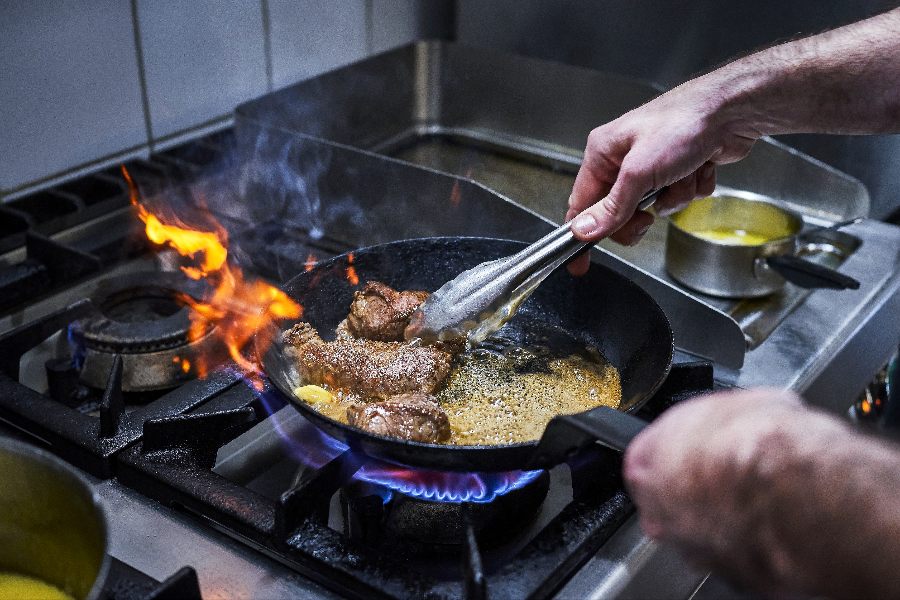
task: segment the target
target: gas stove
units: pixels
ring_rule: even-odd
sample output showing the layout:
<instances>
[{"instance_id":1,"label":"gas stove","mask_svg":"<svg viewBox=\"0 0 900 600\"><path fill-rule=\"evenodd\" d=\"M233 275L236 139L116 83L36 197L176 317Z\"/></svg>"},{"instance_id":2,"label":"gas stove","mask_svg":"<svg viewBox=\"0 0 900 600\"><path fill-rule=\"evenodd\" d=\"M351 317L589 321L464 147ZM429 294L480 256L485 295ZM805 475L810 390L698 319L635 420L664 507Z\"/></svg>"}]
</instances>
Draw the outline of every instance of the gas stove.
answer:
<instances>
[{"instance_id":1,"label":"gas stove","mask_svg":"<svg viewBox=\"0 0 900 600\"><path fill-rule=\"evenodd\" d=\"M178 272L172 251L149 244L132 205L124 173L117 167L40 193L49 197L106 191L106 200L79 198L78 206L106 204L102 214L78 213L75 225L29 227L4 256L7 306L0 336L0 432L49 449L86 473L107 507L115 572L109 586L122 586L119 574L130 568L146 579L173 585L195 575L204 597L551 598L576 584L586 562L615 552L635 534L634 507L620 483L620 456L598 446L546 472L449 474L403 469L359 455L316 430L271 387L254 388L226 354L209 374L197 374L198 356L213 353L214 325L191 337L186 297L199 298L205 285ZM533 241L553 225L470 181L313 140L300 140L291 151L330 156L331 165L317 179L324 202L338 204L353 190L355 208L375 215L407 202L455 204L452 214L434 211L434 218L391 222L382 229L351 221L337 230L300 217L259 222L224 202L207 206L229 229L231 248L250 274L278 285L313 261L386 240L460 233ZM263 180L234 165L235 136L226 131L123 166L149 198L172 195L174 204L214 191L225 197L275 198L295 208L301 200L281 188L263 190ZM676 401L714 388L712 366L681 353L665 384L640 415L649 420ZM594 564L590 577L619 584L619 570ZM681 584L685 595L695 588L702 575L685 570ZM208 160L197 165L182 157L200 154ZM27 196L16 205L30 206Z\"/></svg>"},{"instance_id":2,"label":"gas stove","mask_svg":"<svg viewBox=\"0 0 900 600\"><path fill-rule=\"evenodd\" d=\"M200 295L197 282L184 277L172 252L149 243L130 202L127 182L117 166L17 198L1 207L8 228L0 232L0 432L46 447L86 473L108 509L113 563L145 581L181 586L195 574L203 597L411 598L688 598L705 578L642 534L619 474L620 456L599 446L539 474L445 474L392 469L354 453L317 431L270 386L250 386L240 368L225 356L207 375L198 374L195 356L212 351L207 335L189 337L186 298ZM398 132L389 121L345 138L264 120L248 105L229 128L124 164L147 200L188 212L201 203L228 230L231 255L246 274L279 286L317 260L396 239L464 235L535 241L560 220L533 190L564 188L574 165L571 151L533 129L516 139L497 126L443 129L427 120L436 100L427 95L415 101L417 127ZM664 308L676 332L676 360L665 384L638 415L650 420L675 402L705 391L752 384L777 372L778 383L804 392L827 388L820 404L845 411L831 385L836 365L857 354L864 339L874 340L840 390L860 379L859 390L896 347L896 321L887 322L900 300L897 261L883 256L900 248L896 227L866 221L846 231L859 242L840 266L863 282L858 296L794 293L761 310L765 327L746 304L724 305L677 288L653 264L654 235L644 256L594 249L591 258L642 284ZM454 47L419 45L377 58L376 64L407 77L418 63L501 61L508 76L546 68L509 57L470 56ZM329 82L369 81L342 71L275 96L274 102L313 111L308 89L333 100ZM773 174L754 184L746 173L728 183L800 202L802 195ZM817 184L850 197L849 211L863 210L864 200L852 183L826 169ZM473 162L459 172L438 149L448 147ZM837 220L835 213L805 205L811 223ZM516 203L510 199L523 171L534 185ZM414 79L422 85L454 80L444 70ZM784 164L780 155L755 164L776 173ZM822 168L790 153L804 173ZM645 91L625 83L625 104ZM442 118L459 117L462 107L444 106ZM565 79L589 74L562 68ZM345 97L333 105L359 106ZM477 89L477 68L467 81Z\"/></svg>"}]
</instances>

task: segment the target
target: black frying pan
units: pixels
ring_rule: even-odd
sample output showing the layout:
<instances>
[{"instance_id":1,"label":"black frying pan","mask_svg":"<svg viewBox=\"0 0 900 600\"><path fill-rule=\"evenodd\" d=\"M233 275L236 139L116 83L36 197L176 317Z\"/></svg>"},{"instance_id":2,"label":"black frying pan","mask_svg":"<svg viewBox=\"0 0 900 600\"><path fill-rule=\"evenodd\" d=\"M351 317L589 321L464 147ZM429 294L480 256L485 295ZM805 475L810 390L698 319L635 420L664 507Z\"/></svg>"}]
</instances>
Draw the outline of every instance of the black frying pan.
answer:
<instances>
[{"instance_id":1,"label":"black frying pan","mask_svg":"<svg viewBox=\"0 0 900 600\"><path fill-rule=\"evenodd\" d=\"M563 461L585 446L598 442L622 450L645 423L629 414L646 402L663 382L671 365L674 346L673 334L665 314L646 292L619 274L594 263L584 277L571 277L563 268L556 271L541 284L500 332L506 339L524 339L537 332L559 337L562 342L572 337L598 349L619 372L623 397L619 411L605 407L553 419L540 441L498 446L458 446L416 443L374 434L325 417L294 396L292 390L303 384L284 352L279 333L291 323L258 334L256 342L263 370L272 383L317 427L350 447L391 462L432 470L466 472L491 472L546 468ZM355 286L347 276L350 259L346 254L321 263L286 283L285 292L304 307L302 318L316 328L327 342L334 338L333 329L347 316L354 292L373 279L397 289L433 291L463 271L485 261L507 256L523 249L520 242L478 238L431 238L394 242L352 252L352 266L359 281Z\"/></svg>"}]
</instances>

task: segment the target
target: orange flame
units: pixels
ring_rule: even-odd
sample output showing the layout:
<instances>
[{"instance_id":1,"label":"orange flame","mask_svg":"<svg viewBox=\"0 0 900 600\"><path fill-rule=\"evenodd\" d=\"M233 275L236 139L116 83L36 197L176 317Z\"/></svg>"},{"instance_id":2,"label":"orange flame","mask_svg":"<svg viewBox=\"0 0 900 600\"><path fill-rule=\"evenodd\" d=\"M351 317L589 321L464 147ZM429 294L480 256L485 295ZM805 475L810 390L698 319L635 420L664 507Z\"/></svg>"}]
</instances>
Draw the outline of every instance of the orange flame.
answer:
<instances>
[{"instance_id":1,"label":"orange flame","mask_svg":"<svg viewBox=\"0 0 900 600\"><path fill-rule=\"evenodd\" d=\"M255 333L281 319L298 319L304 309L280 290L264 282L245 280L240 269L227 261L227 233L223 227L214 221L212 227L216 231L197 231L182 223L165 223L141 204L137 189L124 167L122 169L129 186L132 204L136 207L149 239L158 244L168 244L184 256L191 258L194 264L180 267L188 276L197 279L205 277L210 283L212 292L201 301L185 296L181 299L192 308L189 340L194 341L207 333L209 321L217 324L217 332L233 360L246 372L258 389L262 389L261 367L243 355L243 350ZM201 378L218 362L215 357L202 357L198 358L197 371ZM181 365L184 372L190 371L191 365L185 358Z\"/></svg>"},{"instance_id":2,"label":"orange flame","mask_svg":"<svg viewBox=\"0 0 900 600\"><path fill-rule=\"evenodd\" d=\"M145 224L146 236L156 244L169 244L183 256L187 256L198 262L198 266L186 266L181 269L192 279L200 279L223 267L227 256L227 231L216 223L216 231L210 232L198 231L177 225L165 224L139 202L137 189L128 173L123 166L123 171L129 186L132 204L137 208L139 217Z\"/></svg>"},{"instance_id":3,"label":"orange flame","mask_svg":"<svg viewBox=\"0 0 900 600\"><path fill-rule=\"evenodd\" d=\"M348 254L348 264L347 268L346 273L347 278L352 285L358 285L359 279L352 264L354 259L353 253Z\"/></svg>"},{"instance_id":4,"label":"orange flame","mask_svg":"<svg viewBox=\"0 0 900 600\"><path fill-rule=\"evenodd\" d=\"M456 180L451 191L451 203L454 207L458 207L461 201L460 180Z\"/></svg>"},{"instance_id":5,"label":"orange flame","mask_svg":"<svg viewBox=\"0 0 900 600\"><path fill-rule=\"evenodd\" d=\"M462 199L462 193L460 187L460 181L461 180L457 179L454 184L451 191L451 203L455 208L458 207ZM465 178L471 178L472 168L469 168L466 173Z\"/></svg>"},{"instance_id":6,"label":"orange flame","mask_svg":"<svg viewBox=\"0 0 900 600\"><path fill-rule=\"evenodd\" d=\"M314 254L310 253L307 258L305 265L305 271L311 271L317 262L317 258Z\"/></svg>"}]
</instances>

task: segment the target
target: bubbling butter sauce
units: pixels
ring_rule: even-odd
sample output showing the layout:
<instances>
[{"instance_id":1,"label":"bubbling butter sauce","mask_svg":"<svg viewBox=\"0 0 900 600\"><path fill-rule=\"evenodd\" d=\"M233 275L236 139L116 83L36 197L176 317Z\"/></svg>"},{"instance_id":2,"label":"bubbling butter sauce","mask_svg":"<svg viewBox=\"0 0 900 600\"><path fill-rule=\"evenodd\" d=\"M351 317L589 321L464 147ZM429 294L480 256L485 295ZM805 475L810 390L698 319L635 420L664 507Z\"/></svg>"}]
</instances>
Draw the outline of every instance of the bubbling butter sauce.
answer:
<instances>
[{"instance_id":1,"label":"bubbling butter sauce","mask_svg":"<svg viewBox=\"0 0 900 600\"><path fill-rule=\"evenodd\" d=\"M617 408L622 400L620 374L596 349L560 330L537 326L530 330L507 337L502 329L475 347L455 357L450 374L432 393L448 417L451 428L450 445L505 445L539 440L548 422L556 415L578 413L603 405ZM365 401L345 391L306 386L297 389L294 394L316 411L346 424L348 406Z\"/></svg>"},{"instance_id":2,"label":"bubbling butter sauce","mask_svg":"<svg viewBox=\"0 0 900 600\"><path fill-rule=\"evenodd\" d=\"M37 578L10 572L0 572L0 600L74 600L72 596L64 592L58 588Z\"/></svg>"},{"instance_id":3,"label":"bubbling butter sauce","mask_svg":"<svg viewBox=\"0 0 900 600\"><path fill-rule=\"evenodd\" d=\"M446 383L435 395L449 419L451 427L450 445L502 445L532 441L540 438L548 422L556 415L577 413L603 405L616 408L622 399L618 372L598 352L589 348L586 352L561 355L544 346L537 345L528 347L514 347L498 353L482 349L476 349L460 357Z\"/></svg>"}]
</instances>

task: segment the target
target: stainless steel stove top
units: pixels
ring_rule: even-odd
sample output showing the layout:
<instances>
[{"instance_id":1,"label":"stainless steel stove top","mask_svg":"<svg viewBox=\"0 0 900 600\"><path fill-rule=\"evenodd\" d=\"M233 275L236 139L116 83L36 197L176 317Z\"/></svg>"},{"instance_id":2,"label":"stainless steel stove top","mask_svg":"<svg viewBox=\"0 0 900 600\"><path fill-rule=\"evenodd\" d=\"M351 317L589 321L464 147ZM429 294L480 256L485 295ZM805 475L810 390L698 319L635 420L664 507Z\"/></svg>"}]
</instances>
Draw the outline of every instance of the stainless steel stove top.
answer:
<instances>
[{"instance_id":1,"label":"stainless steel stove top","mask_svg":"<svg viewBox=\"0 0 900 600\"><path fill-rule=\"evenodd\" d=\"M169 253L143 250L95 268L95 275L45 286L35 299L0 319L0 343L13 352L24 351L22 359L2 363L0 406L2 432L28 431L27 439L50 448L94 476L95 489L109 506L112 557L160 580L188 565L197 570L204 597L336 597L334 592L313 582L317 579L267 542L268 519L286 509L256 488L228 482L228 460L222 457L210 471L179 462L185 437L206 414L226 421L263 418L257 427L272 426L255 407L250 389L226 374L184 385L150 402L119 413L112 409L115 394L73 409L48 398L52 385L45 365L67 351L66 324L83 310L76 300L96 297L105 280L133 280L136 273L167 271L175 268ZM359 245L424 235L473 233L504 238L535 239L551 228L551 224L472 182L354 151L326 145L327 153L343 168L320 180L325 187L348 184L347 171L365 182L367 192L356 198L366 213L384 213L397 203L412 202L434 207L429 217L390 224L394 228L360 227ZM614 544L603 553L617 553L636 533L634 522L618 532L606 525L607 513L615 524L631 510L621 490L588 502L572 516L563 515L573 498L568 467L559 467L552 476L554 491L541 509L542 514L521 537L519 546L503 546L502 555L529 557L528 544L546 545L534 537L551 535L552 540L577 539L586 532L596 532L575 545L573 557L550 554L547 573L556 573L555 561L562 561L562 573L569 573L571 560L582 560L583 544L600 546L604 540ZM131 209L125 205L53 236L67 251L88 253L98 238L117 230L124 239L133 234ZM289 224L290 243L268 228L262 235L268 242L265 262L296 271L307 257L310 239ZM217 505L202 499L207 479L221 477L226 486L214 495L225 499L234 491L234 503L263 502L265 506L249 518L250 525L232 516L231 499ZM337 539L341 524L334 524L327 530L318 525L313 537L299 546L300 557L314 551L341 552ZM323 236L314 240L317 251L341 251L351 233L346 226L336 233L326 225ZM621 569L612 565L593 567L613 587L621 587ZM37 258L23 247L2 257L11 268ZM672 570L653 568L641 580L660 580L661 589L670 589ZM448 217L443 207L454 192L460 194L458 217ZM174 463L169 465L166 426L175 423ZM383 574L385 590L408 584L403 576L394 583L389 569ZM548 521L571 531L561 537L543 532ZM702 574L687 573L686 594L702 578ZM241 238L248 255L257 238L252 235ZM490 551L485 557L498 561L498 551ZM199 186L215 186L216 175ZM528 584L546 588L539 578ZM183 419L191 421L187 430L178 423ZM646 564L646 544L639 563ZM615 470L599 469L600 473L615 475ZM105 416L112 425L101 428ZM257 187L252 193L267 195Z\"/></svg>"},{"instance_id":2,"label":"stainless steel stove top","mask_svg":"<svg viewBox=\"0 0 900 600\"><path fill-rule=\"evenodd\" d=\"M272 123L252 104L237 110L238 153L226 171L211 172L200 187L225 194L214 212L228 225L260 224L245 239L248 270L278 282L297 272L313 251L326 255L391 240L438 235L478 235L532 241L560 222L587 129L655 93L652 87L587 71L444 45L419 44L275 94L275 104L288 108L289 122ZM762 308L703 297L676 286L662 269L663 228L657 224L638 248L626 249L603 243L592 258L634 279L654 296L668 314L676 332L676 364L710 358L718 386L780 385L803 392L815 403L843 413L872 376L894 352L900 335L900 229L867 219L845 230L861 243L839 268L862 282L859 290L802 292L792 289ZM339 595L274 558L259 542L220 532L221 526L193 509L174 509L107 475L92 479L110 511L112 556L161 580L187 564L197 569L204 597L335 598ZM631 515L553 595L559 598L688 598L705 577L641 534L636 518ZM721 180L737 189L772 197L804 213L811 224L829 223L868 212L867 195L858 183L775 144L765 143L743 170L723 171ZM65 308L75 299L91 296L100 280L113 274L174 268L165 255L142 253L113 264L95 265L96 275L39 292L39 300L0 317L0 335ZM47 233L52 240L89 255L102 237L133 220L128 206L114 205L75 227ZM49 385L42 365L60 343L58 335L29 351L19 366L19 380L43 395ZM126 450L106 450L105 464L127 454L130 469L141 456L141 419L159 416L139 409L119 436ZM335 121L309 119L320 107L340 106L351 112L375 105L388 116L359 122L340 114ZM566 504L566 468L558 468L552 476L561 489L542 510L551 516ZM0 256L0 267L14 267L36 257L22 248ZM568 89L569 114L543 118L561 102L553 94ZM292 162L273 179L272 157L292 156ZM481 105L472 98L516 98L516 104ZM370 95L385 88L398 93L378 104ZM554 81L545 88L534 86L537 72ZM177 148L163 162L178 165L181 154ZM330 173L325 165L339 164L347 171ZM227 470L227 457L220 454L217 468ZM263 98L259 104L268 110L274 98ZM49 444L69 444L69 440L53 437ZM229 381L208 384L231 390ZM297 182L315 182L313 191ZM184 400L183 412L196 408Z\"/></svg>"}]
</instances>

